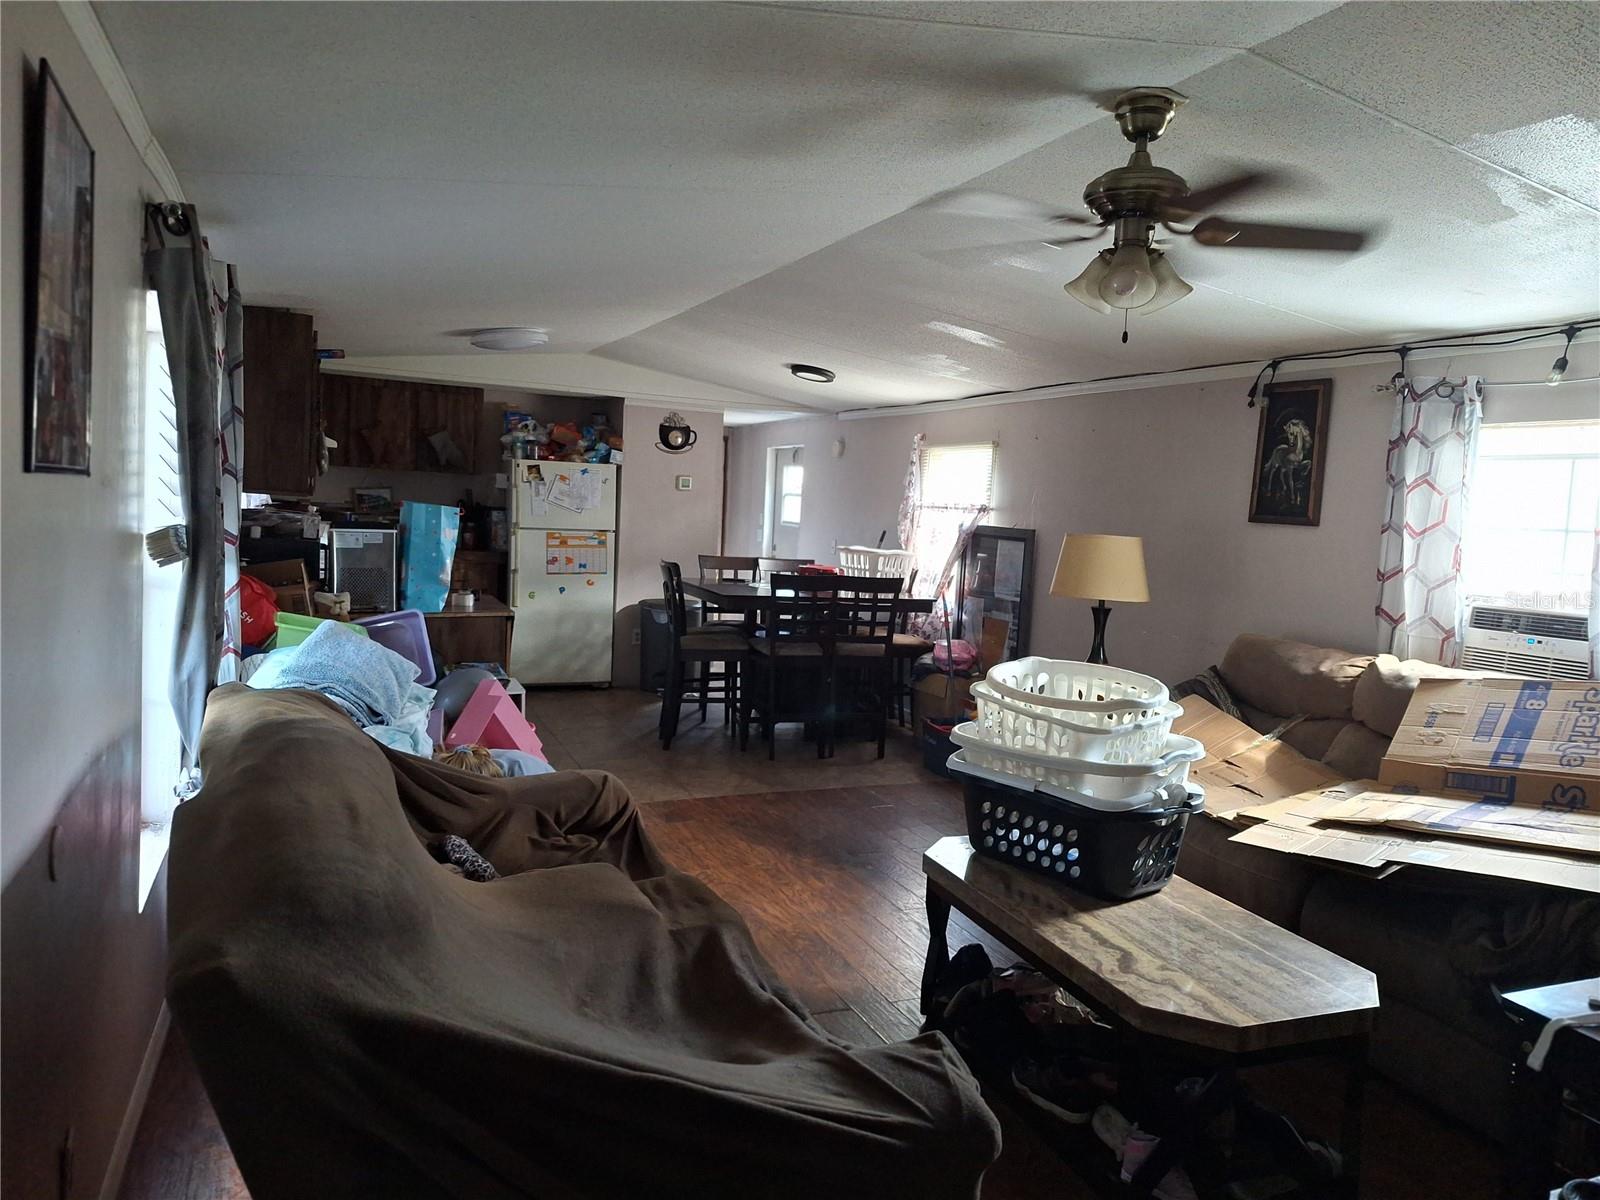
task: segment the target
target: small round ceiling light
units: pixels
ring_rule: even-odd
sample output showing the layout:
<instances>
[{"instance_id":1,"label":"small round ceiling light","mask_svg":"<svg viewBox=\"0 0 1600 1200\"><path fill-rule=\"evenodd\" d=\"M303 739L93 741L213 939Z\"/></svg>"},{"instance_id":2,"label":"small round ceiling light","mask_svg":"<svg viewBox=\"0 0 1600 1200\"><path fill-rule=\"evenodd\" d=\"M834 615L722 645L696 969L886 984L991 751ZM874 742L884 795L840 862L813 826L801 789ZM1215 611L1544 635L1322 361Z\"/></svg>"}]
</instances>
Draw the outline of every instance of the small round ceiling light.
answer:
<instances>
[{"instance_id":1,"label":"small round ceiling light","mask_svg":"<svg viewBox=\"0 0 1600 1200\"><path fill-rule=\"evenodd\" d=\"M549 343L549 335L546 331L528 327L497 327L475 330L469 336L470 344L476 348L495 351L513 351L533 349Z\"/></svg>"},{"instance_id":2,"label":"small round ceiling light","mask_svg":"<svg viewBox=\"0 0 1600 1200\"><path fill-rule=\"evenodd\" d=\"M830 383L835 380L836 374L831 370L817 366L799 363L788 364L788 368L796 378L804 381L822 384Z\"/></svg>"}]
</instances>

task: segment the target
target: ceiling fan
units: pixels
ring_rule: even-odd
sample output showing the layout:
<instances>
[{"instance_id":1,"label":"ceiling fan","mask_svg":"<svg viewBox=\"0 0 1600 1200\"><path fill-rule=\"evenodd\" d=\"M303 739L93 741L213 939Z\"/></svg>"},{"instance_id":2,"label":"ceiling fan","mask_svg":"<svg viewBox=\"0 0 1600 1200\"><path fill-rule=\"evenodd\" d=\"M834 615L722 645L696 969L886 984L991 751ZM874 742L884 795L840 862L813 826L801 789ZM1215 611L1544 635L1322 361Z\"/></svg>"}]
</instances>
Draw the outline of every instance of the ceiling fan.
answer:
<instances>
[{"instance_id":1,"label":"ceiling fan","mask_svg":"<svg viewBox=\"0 0 1600 1200\"><path fill-rule=\"evenodd\" d=\"M1136 146L1126 165L1105 172L1087 185L1082 198L1093 216L1061 212L1029 200L1005 194L959 189L934 196L920 206L960 215L1035 222L1055 232L1064 226L1084 228L1093 232L1021 243L1022 247L1041 244L1058 247L1095 240L1111 230L1113 245L1100 251L1081 274L1064 286L1067 293L1096 312L1131 311L1145 316L1165 308L1192 291L1154 241L1157 224L1173 235L1190 237L1202 246L1351 252L1363 248L1370 235L1367 231L1245 222L1207 214L1222 202L1278 182L1282 175L1268 171L1247 172L1194 189L1179 174L1153 164L1147 146L1162 135L1186 97L1167 88L1147 87L1123 92L1111 104L1123 135Z\"/></svg>"}]
</instances>

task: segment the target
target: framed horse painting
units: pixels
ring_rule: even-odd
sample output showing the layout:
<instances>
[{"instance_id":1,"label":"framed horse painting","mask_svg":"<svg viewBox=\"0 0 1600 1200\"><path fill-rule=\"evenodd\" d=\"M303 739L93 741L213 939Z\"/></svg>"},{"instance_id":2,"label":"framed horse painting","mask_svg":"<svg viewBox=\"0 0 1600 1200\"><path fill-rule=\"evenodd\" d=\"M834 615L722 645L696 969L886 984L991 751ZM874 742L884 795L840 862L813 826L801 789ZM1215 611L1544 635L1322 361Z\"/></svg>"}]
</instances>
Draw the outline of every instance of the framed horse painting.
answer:
<instances>
[{"instance_id":1,"label":"framed horse painting","mask_svg":"<svg viewBox=\"0 0 1600 1200\"><path fill-rule=\"evenodd\" d=\"M1310 525L1319 525L1332 380L1321 379L1275 383L1266 388L1261 406L1252 482L1249 516L1250 522Z\"/></svg>"}]
</instances>

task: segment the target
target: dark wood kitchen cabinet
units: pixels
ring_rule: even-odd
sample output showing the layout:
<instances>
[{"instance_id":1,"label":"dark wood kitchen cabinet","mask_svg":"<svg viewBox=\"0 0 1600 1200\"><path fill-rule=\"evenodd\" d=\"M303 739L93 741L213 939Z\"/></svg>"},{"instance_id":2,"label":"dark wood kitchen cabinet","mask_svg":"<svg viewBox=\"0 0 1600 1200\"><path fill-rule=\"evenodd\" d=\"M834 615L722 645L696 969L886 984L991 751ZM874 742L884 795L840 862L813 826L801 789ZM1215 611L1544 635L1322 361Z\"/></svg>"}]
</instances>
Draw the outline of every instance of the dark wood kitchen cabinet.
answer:
<instances>
[{"instance_id":1,"label":"dark wood kitchen cabinet","mask_svg":"<svg viewBox=\"0 0 1600 1200\"><path fill-rule=\"evenodd\" d=\"M476 472L477 440L483 404L483 395L481 389L432 385L416 385L416 469L430 471Z\"/></svg>"},{"instance_id":2,"label":"dark wood kitchen cabinet","mask_svg":"<svg viewBox=\"0 0 1600 1200\"><path fill-rule=\"evenodd\" d=\"M356 376L324 373L322 377L322 396L327 434L339 444L330 451L330 466L412 470L415 463L415 397L405 382Z\"/></svg>"},{"instance_id":3,"label":"dark wood kitchen cabinet","mask_svg":"<svg viewBox=\"0 0 1600 1200\"><path fill-rule=\"evenodd\" d=\"M330 373L321 375L324 420L328 436L339 443L330 453L330 465L401 470L472 472L476 470L477 436L482 410L482 389L458 387Z\"/></svg>"},{"instance_id":4,"label":"dark wood kitchen cabinet","mask_svg":"<svg viewBox=\"0 0 1600 1200\"><path fill-rule=\"evenodd\" d=\"M244 446L243 487L246 491L298 497L311 495L320 473L322 424L318 396L318 366L314 320L310 315L284 309L249 306L244 308Z\"/></svg>"}]
</instances>

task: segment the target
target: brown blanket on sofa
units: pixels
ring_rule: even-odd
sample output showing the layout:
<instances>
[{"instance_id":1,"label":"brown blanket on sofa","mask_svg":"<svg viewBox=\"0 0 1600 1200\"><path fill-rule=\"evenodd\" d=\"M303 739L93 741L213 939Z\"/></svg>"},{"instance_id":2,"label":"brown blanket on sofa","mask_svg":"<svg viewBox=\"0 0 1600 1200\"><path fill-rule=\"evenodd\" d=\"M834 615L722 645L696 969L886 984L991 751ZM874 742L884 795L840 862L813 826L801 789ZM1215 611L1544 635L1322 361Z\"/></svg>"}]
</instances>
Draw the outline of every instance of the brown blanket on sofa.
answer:
<instances>
[{"instance_id":1,"label":"brown blanket on sofa","mask_svg":"<svg viewBox=\"0 0 1600 1200\"><path fill-rule=\"evenodd\" d=\"M205 788L176 814L171 856L169 1000L254 1197L437 1197L972 1196L998 1149L998 1129L968 1073L940 1034L882 1048L849 1048L819 1029L759 955L741 918L707 887L662 862L622 784L605 773L573 772L523 779L481 778L382 748L325 700L306 692L256 692L235 684L212 693L200 752ZM430 857L425 841L462 835L506 878L479 884L450 873Z\"/></svg>"}]
</instances>

